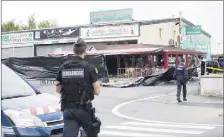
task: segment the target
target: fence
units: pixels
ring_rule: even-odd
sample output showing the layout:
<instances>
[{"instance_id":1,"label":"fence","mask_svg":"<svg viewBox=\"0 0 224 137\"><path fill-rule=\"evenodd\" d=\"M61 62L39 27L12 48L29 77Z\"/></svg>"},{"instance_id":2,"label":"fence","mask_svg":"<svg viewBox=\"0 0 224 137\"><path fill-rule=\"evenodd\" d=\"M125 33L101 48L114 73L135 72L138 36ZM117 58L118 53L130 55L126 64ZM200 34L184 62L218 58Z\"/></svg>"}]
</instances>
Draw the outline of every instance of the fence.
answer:
<instances>
[{"instance_id":1,"label":"fence","mask_svg":"<svg viewBox=\"0 0 224 137\"><path fill-rule=\"evenodd\" d=\"M135 68L118 68L117 73L117 78L131 78L144 77L149 75L153 73L153 70L149 68L150 69Z\"/></svg>"},{"instance_id":2,"label":"fence","mask_svg":"<svg viewBox=\"0 0 224 137\"><path fill-rule=\"evenodd\" d=\"M39 85L37 86L44 85L55 85L56 84L56 80L54 79L26 79L26 81L27 81L33 85ZM100 77L99 82L103 83L102 82L108 83L106 82L109 82L109 78L101 78Z\"/></svg>"},{"instance_id":3,"label":"fence","mask_svg":"<svg viewBox=\"0 0 224 137\"><path fill-rule=\"evenodd\" d=\"M117 78L132 78L143 77L148 76L156 72L161 71L161 69L153 67L154 68L118 68L117 73Z\"/></svg>"},{"instance_id":4,"label":"fence","mask_svg":"<svg viewBox=\"0 0 224 137\"><path fill-rule=\"evenodd\" d=\"M26 81L27 81L33 85L46 85L44 84L51 85L49 84L53 85L57 82L56 81L55 79L26 79Z\"/></svg>"}]
</instances>

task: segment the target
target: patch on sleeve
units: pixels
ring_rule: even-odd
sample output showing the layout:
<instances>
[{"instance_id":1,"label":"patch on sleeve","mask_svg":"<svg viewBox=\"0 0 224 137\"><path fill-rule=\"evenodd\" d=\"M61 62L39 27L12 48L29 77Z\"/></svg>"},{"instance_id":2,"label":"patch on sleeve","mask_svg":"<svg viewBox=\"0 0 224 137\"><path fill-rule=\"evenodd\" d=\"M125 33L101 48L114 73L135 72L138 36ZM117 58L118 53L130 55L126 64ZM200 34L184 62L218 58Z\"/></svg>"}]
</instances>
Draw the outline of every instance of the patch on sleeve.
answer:
<instances>
[{"instance_id":1,"label":"patch on sleeve","mask_svg":"<svg viewBox=\"0 0 224 137\"><path fill-rule=\"evenodd\" d=\"M98 70L99 69L95 68L95 71L98 75Z\"/></svg>"},{"instance_id":2,"label":"patch on sleeve","mask_svg":"<svg viewBox=\"0 0 224 137\"><path fill-rule=\"evenodd\" d=\"M84 69L80 68L75 68L77 69L62 69L62 78L83 78L84 76Z\"/></svg>"}]
</instances>

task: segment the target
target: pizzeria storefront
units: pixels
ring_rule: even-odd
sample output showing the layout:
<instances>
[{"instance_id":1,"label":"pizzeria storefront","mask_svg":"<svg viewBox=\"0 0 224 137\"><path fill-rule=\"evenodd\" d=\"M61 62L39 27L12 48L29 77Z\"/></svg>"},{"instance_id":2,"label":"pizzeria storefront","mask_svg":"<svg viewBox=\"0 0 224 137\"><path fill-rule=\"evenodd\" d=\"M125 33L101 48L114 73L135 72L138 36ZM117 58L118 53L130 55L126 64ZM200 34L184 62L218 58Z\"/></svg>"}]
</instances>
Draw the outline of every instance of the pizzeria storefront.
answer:
<instances>
[{"instance_id":1,"label":"pizzeria storefront","mask_svg":"<svg viewBox=\"0 0 224 137\"><path fill-rule=\"evenodd\" d=\"M159 47L155 45L143 44L130 44L128 45L113 45L104 49L100 50L99 47L97 51L90 51L89 54L104 54L106 57L106 62L108 69L109 74L114 75L119 75L123 73L129 69L136 71L145 71L144 73L147 75L152 74L153 72L172 67L174 67L179 64L179 61L181 57L185 58L185 63L187 67L197 67L200 63L198 59L198 56L203 56L206 54L198 51L182 49L168 46L166 47Z\"/></svg>"},{"instance_id":2,"label":"pizzeria storefront","mask_svg":"<svg viewBox=\"0 0 224 137\"><path fill-rule=\"evenodd\" d=\"M162 46L146 44L128 44L126 45L121 45L101 46L97 46L97 48L89 51L88 50L87 54L92 55L98 55L102 54L105 55L106 63L108 70L109 75L121 75L122 73L126 73L129 69L132 70L136 71L140 74L139 72L144 72L144 75L149 75L155 72L155 71L159 71L163 69L166 69L171 67L175 67L179 62L180 57L186 58L185 59L185 63L187 67L197 67L200 63L198 59L198 56L205 56L205 53L197 51L191 50L182 49L173 47L166 46L166 47ZM73 53L72 51L68 52L60 52L56 54L50 54L50 56L62 56L70 54L74 54ZM135 76L141 76L137 75Z\"/></svg>"}]
</instances>

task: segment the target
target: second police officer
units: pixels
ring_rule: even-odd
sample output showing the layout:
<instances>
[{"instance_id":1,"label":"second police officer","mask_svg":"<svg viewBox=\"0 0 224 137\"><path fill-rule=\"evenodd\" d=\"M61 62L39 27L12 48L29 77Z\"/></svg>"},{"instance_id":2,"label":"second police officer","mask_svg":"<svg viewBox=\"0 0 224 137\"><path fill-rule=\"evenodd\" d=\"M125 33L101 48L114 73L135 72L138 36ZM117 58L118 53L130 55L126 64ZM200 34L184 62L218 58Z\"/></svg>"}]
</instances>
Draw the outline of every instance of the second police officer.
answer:
<instances>
[{"instance_id":1,"label":"second police officer","mask_svg":"<svg viewBox=\"0 0 224 137\"><path fill-rule=\"evenodd\" d=\"M183 101L180 98L181 92L181 88L183 85L183 100L186 101L187 101L186 94L187 96L187 90L186 86L188 79L188 73L187 69L185 65L185 59L183 58L180 59L180 64L176 67L174 71L173 78L176 79L177 89L177 100L179 103Z\"/></svg>"},{"instance_id":2,"label":"second police officer","mask_svg":"<svg viewBox=\"0 0 224 137\"><path fill-rule=\"evenodd\" d=\"M60 66L57 76L56 81L57 81L56 86L56 92L61 93L61 108L63 112L64 126L63 133L63 137L77 137L79 132L80 127L82 127L86 133L88 137L97 137L100 130L101 121L95 116L95 110L92 106L91 102L94 98L94 95L99 95L100 91L100 84L98 80L98 72L96 68L92 65L85 61L84 60L85 55L87 46L83 39L78 38L74 45L73 49L75 56L73 60L67 61Z\"/></svg>"}]
</instances>

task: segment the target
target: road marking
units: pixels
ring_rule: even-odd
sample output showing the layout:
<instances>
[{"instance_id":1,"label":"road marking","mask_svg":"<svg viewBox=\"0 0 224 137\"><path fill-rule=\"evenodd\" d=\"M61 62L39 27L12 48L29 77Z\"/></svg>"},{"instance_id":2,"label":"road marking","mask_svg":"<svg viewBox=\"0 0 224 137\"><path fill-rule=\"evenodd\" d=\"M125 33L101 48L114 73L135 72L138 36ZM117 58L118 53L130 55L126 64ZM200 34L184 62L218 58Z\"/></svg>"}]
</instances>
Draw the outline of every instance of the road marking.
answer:
<instances>
[{"instance_id":1,"label":"road marking","mask_svg":"<svg viewBox=\"0 0 224 137\"><path fill-rule=\"evenodd\" d=\"M125 125L129 125L144 126L148 126L163 127L173 127L182 128L186 128L201 129L213 129L216 127L206 126L193 126L185 125L171 124L165 124L151 123L134 122L126 122L121 124Z\"/></svg>"},{"instance_id":2,"label":"road marking","mask_svg":"<svg viewBox=\"0 0 224 137\"><path fill-rule=\"evenodd\" d=\"M112 129L127 130L138 131L142 131L155 132L159 132L170 133L174 133L189 134L200 134L204 132L205 131L197 131L187 130L183 130L167 129L163 129L151 128L139 127L135 127L131 126L133 127L127 126L106 126L103 128Z\"/></svg>"},{"instance_id":3,"label":"road marking","mask_svg":"<svg viewBox=\"0 0 224 137\"><path fill-rule=\"evenodd\" d=\"M133 137L174 137L176 136L161 135L151 134L137 133L127 132L123 132L111 131L103 130L105 131L100 131L99 135L103 135L118 136Z\"/></svg>"},{"instance_id":4,"label":"road marking","mask_svg":"<svg viewBox=\"0 0 224 137\"><path fill-rule=\"evenodd\" d=\"M136 122L125 122L118 125L110 125L102 127L102 129L100 133L101 135L120 136L140 137L164 137L171 137L178 136L186 134L187 135L198 135L203 133L206 131L213 129L215 127L203 126L196 126L182 125L158 124L154 123ZM189 128L193 128L193 130L189 130ZM195 130L199 128L201 129L199 130ZM143 135L142 132L145 132Z\"/></svg>"},{"instance_id":5,"label":"road marking","mask_svg":"<svg viewBox=\"0 0 224 137\"><path fill-rule=\"evenodd\" d=\"M132 117L122 114L119 111L119 109L125 106L126 105L136 102L142 101L143 100L147 100L155 98L163 97L164 96L168 96L166 95L157 95L159 96L154 96L146 98L138 99L130 101L129 101L119 104L112 109L112 113L117 116L123 118L135 121L146 122L150 122L148 123L152 122L157 123L172 124L187 125L196 125L200 126L198 125L205 126L210 126L223 127L223 125L217 125L209 124L205 124L189 123L184 123L170 122L154 121L144 119Z\"/></svg>"}]
</instances>

